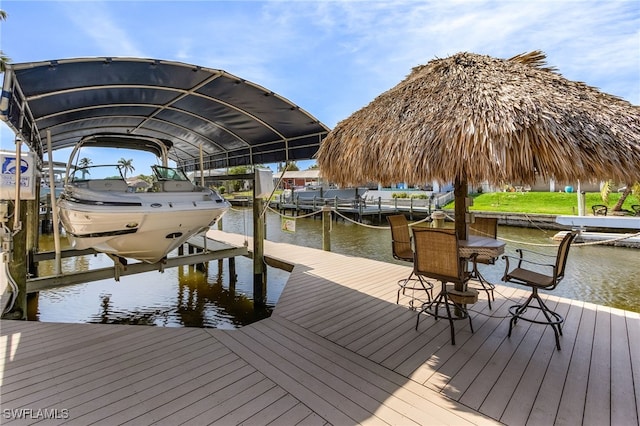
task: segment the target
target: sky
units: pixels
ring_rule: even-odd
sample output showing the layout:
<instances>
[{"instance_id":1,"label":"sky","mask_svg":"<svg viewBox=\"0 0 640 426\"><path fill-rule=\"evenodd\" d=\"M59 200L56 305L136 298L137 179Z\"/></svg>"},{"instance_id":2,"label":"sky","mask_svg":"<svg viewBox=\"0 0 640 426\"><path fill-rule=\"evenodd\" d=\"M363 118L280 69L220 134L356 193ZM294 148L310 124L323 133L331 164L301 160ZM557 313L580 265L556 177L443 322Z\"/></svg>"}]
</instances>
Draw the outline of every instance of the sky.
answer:
<instances>
[{"instance_id":1,"label":"sky","mask_svg":"<svg viewBox=\"0 0 640 426\"><path fill-rule=\"evenodd\" d=\"M182 62L222 70L258 84L290 100L331 128L404 79L415 66L464 51L504 58L534 50L541 50L547 54L547 62L568 79L583 82L639 106L640 102L640 0L584 1L580 0L548 1L416 0L400 1L56 1L0 0L0 8L9 15L0 25L0 47L13 63L81 57L141 57ZM13 149L13 133L3 122L0 126L0 149ZM66 161L67 154L53 157L57 161ZM301 170L311 162L299 162Z\"/></svg>"}]
</instances>

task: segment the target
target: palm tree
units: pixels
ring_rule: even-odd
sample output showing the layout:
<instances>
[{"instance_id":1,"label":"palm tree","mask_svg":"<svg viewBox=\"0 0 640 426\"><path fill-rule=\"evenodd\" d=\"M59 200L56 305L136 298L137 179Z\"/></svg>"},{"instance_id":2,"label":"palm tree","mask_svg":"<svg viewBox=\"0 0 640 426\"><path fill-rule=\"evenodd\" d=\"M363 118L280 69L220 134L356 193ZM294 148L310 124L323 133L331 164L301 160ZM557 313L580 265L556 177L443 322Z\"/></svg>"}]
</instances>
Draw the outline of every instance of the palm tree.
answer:
<instances>
[{"instance_id":1,"label":"palm tree","mask_svg":"<svg viewBox=\"0 0 640 426\"><path fill-rule=\"evenodd\" d=\"M136 169L132 166L133 159L129 159L127 160L123 158L122 157L119 161L118 159L118 164L119 168L123 171L123 176L126 180L127 174L127 172L132 172Z\"/></svg>"},{"instance_id":2,"label":"palm tree","mask_svg":"<svg viewBox=\"0 0 640 426\"><path fill-rule=\"evenodd\" d=\"M10 62L10 58L4 54L4 53L1 49L0 52L0 72L5 72L6 70L7 63ZM0 10L0 21L2 21L6 20L7 16L7 15L6 11L2 10Z\"/></svg>"},{"instance_id":3,"label":"palm tree","mask_svg":"<svg viewBox=\"0 0 640 426\"><path fill-rule=\"evenodd\" d=\"M90 171L86 169L92 164L92 160L86 157L84 157L79 160L78 165L79 168L82 168L81 172L82 174L82 179L84 180L86 176L86 174L90 174Z\"/></svg>"},{"instance_id":4,"label":"palm tree","mask_svg":"<svg viewBox=\"0 0 640 426\"><path fill-rule=\"evenodd\" d=\"M627 183L625 188L617 202L611 211L622 211L622 207L624 203L629 195L634 194L640 195L640 182L636 182L635 184L631 183ZM609 195L612 190L614 185L613 181L609 180L603 184L601 191L601 197L604 202L608 204Z\"/></svg>"},{"instance_id":5,"label":"palm tree","mask_svg":"<svg viewBox=\"0 0 640 426\"><path fill-rule=\"evenodd\" d=\"M78 164L80 168L81 167L88 167L92 164L92 160L90 158L84 157L80 159Z\"/></svg>"}]
</instances>

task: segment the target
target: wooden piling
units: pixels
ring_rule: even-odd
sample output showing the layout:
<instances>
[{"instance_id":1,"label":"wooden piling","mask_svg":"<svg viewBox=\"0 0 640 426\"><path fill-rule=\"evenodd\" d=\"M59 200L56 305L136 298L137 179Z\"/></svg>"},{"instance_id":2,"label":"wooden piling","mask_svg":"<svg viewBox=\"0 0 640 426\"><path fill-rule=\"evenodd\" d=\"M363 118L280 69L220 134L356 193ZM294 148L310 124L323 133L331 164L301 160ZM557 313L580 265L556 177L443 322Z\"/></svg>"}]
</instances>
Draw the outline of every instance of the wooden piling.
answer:
<instances>
[{"instance_id":1,"label":"wooden piling","mask_svg":"<svg viewBox=\"0 0 640 426\"><path fill-rule=\"evenodd\" d=\"M262 213L264 209L264 202L262 198L256 198L254 195L253 206L253 224L254 228L253 249L253 267L254 277L253 281L254 299L254 306L261 307L266 304L266 269L264 259L264 226L265 222Z\"/></svg>"},{"instance_id":2,"label":"wooden piling","mask_svg":"<svg viewBox=\"0 0 640 426\"><path fill-rule=\"evenodd\" d=\"M331 223L331 207L326 205L322 207L322 231L323 229L322 236L322 247L324 251L331 251L330 233Z\"/></svg>"}]
</instances>

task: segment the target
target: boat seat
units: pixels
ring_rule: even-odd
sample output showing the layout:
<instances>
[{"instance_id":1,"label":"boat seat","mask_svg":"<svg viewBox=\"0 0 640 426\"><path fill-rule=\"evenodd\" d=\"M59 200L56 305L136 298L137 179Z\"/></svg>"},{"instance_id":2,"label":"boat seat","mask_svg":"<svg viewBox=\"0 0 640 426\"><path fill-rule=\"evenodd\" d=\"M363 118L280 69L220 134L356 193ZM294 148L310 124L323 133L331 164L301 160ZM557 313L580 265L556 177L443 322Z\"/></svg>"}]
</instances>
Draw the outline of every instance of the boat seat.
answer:
<instances>
[{"instance_id":1,"label":"boat seat","mask_svg":"<svg viewBox=\"0 0 640 426\"><path fill-rule=\"evenodd\" d=\"M191 182L187 181L175 181L172 180L168 181L162 181L158 182L161 186L161 190L165 192L190 192L194 190L194 186Z\"/></svg>"},{"instance_id":2,"label":"boat seat","mask_svg":"<svg viewBox=\"0 0 640 426\"><path fill-rule=\"evenodd\" d=\"M117 179L101 179L97 180L88 180L88 189L96 191L121 192L127 192L127 185L125 181Z\"/></svg>"}]
</instances>

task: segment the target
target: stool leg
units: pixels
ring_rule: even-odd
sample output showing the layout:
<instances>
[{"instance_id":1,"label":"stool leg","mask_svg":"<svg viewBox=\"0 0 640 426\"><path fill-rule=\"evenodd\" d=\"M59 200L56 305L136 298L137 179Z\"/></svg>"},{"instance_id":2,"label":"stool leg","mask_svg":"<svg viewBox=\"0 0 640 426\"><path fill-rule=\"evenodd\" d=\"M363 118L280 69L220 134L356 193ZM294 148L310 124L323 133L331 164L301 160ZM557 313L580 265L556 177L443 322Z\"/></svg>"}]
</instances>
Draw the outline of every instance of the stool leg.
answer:
<instances>
[{"instance_id":1,"label":"stool leg","mask_svg":"<svg viewBox=\"0 0 640 426\"><path fill-rule=\"evenodd\" d=\"M455 333L453 321L451 314L451 311L449 306L447 294L445 288L444 295L444 302L447 313L447 316L449 321L452 345L455 345Z\"/></svg>"}]
</instances>

